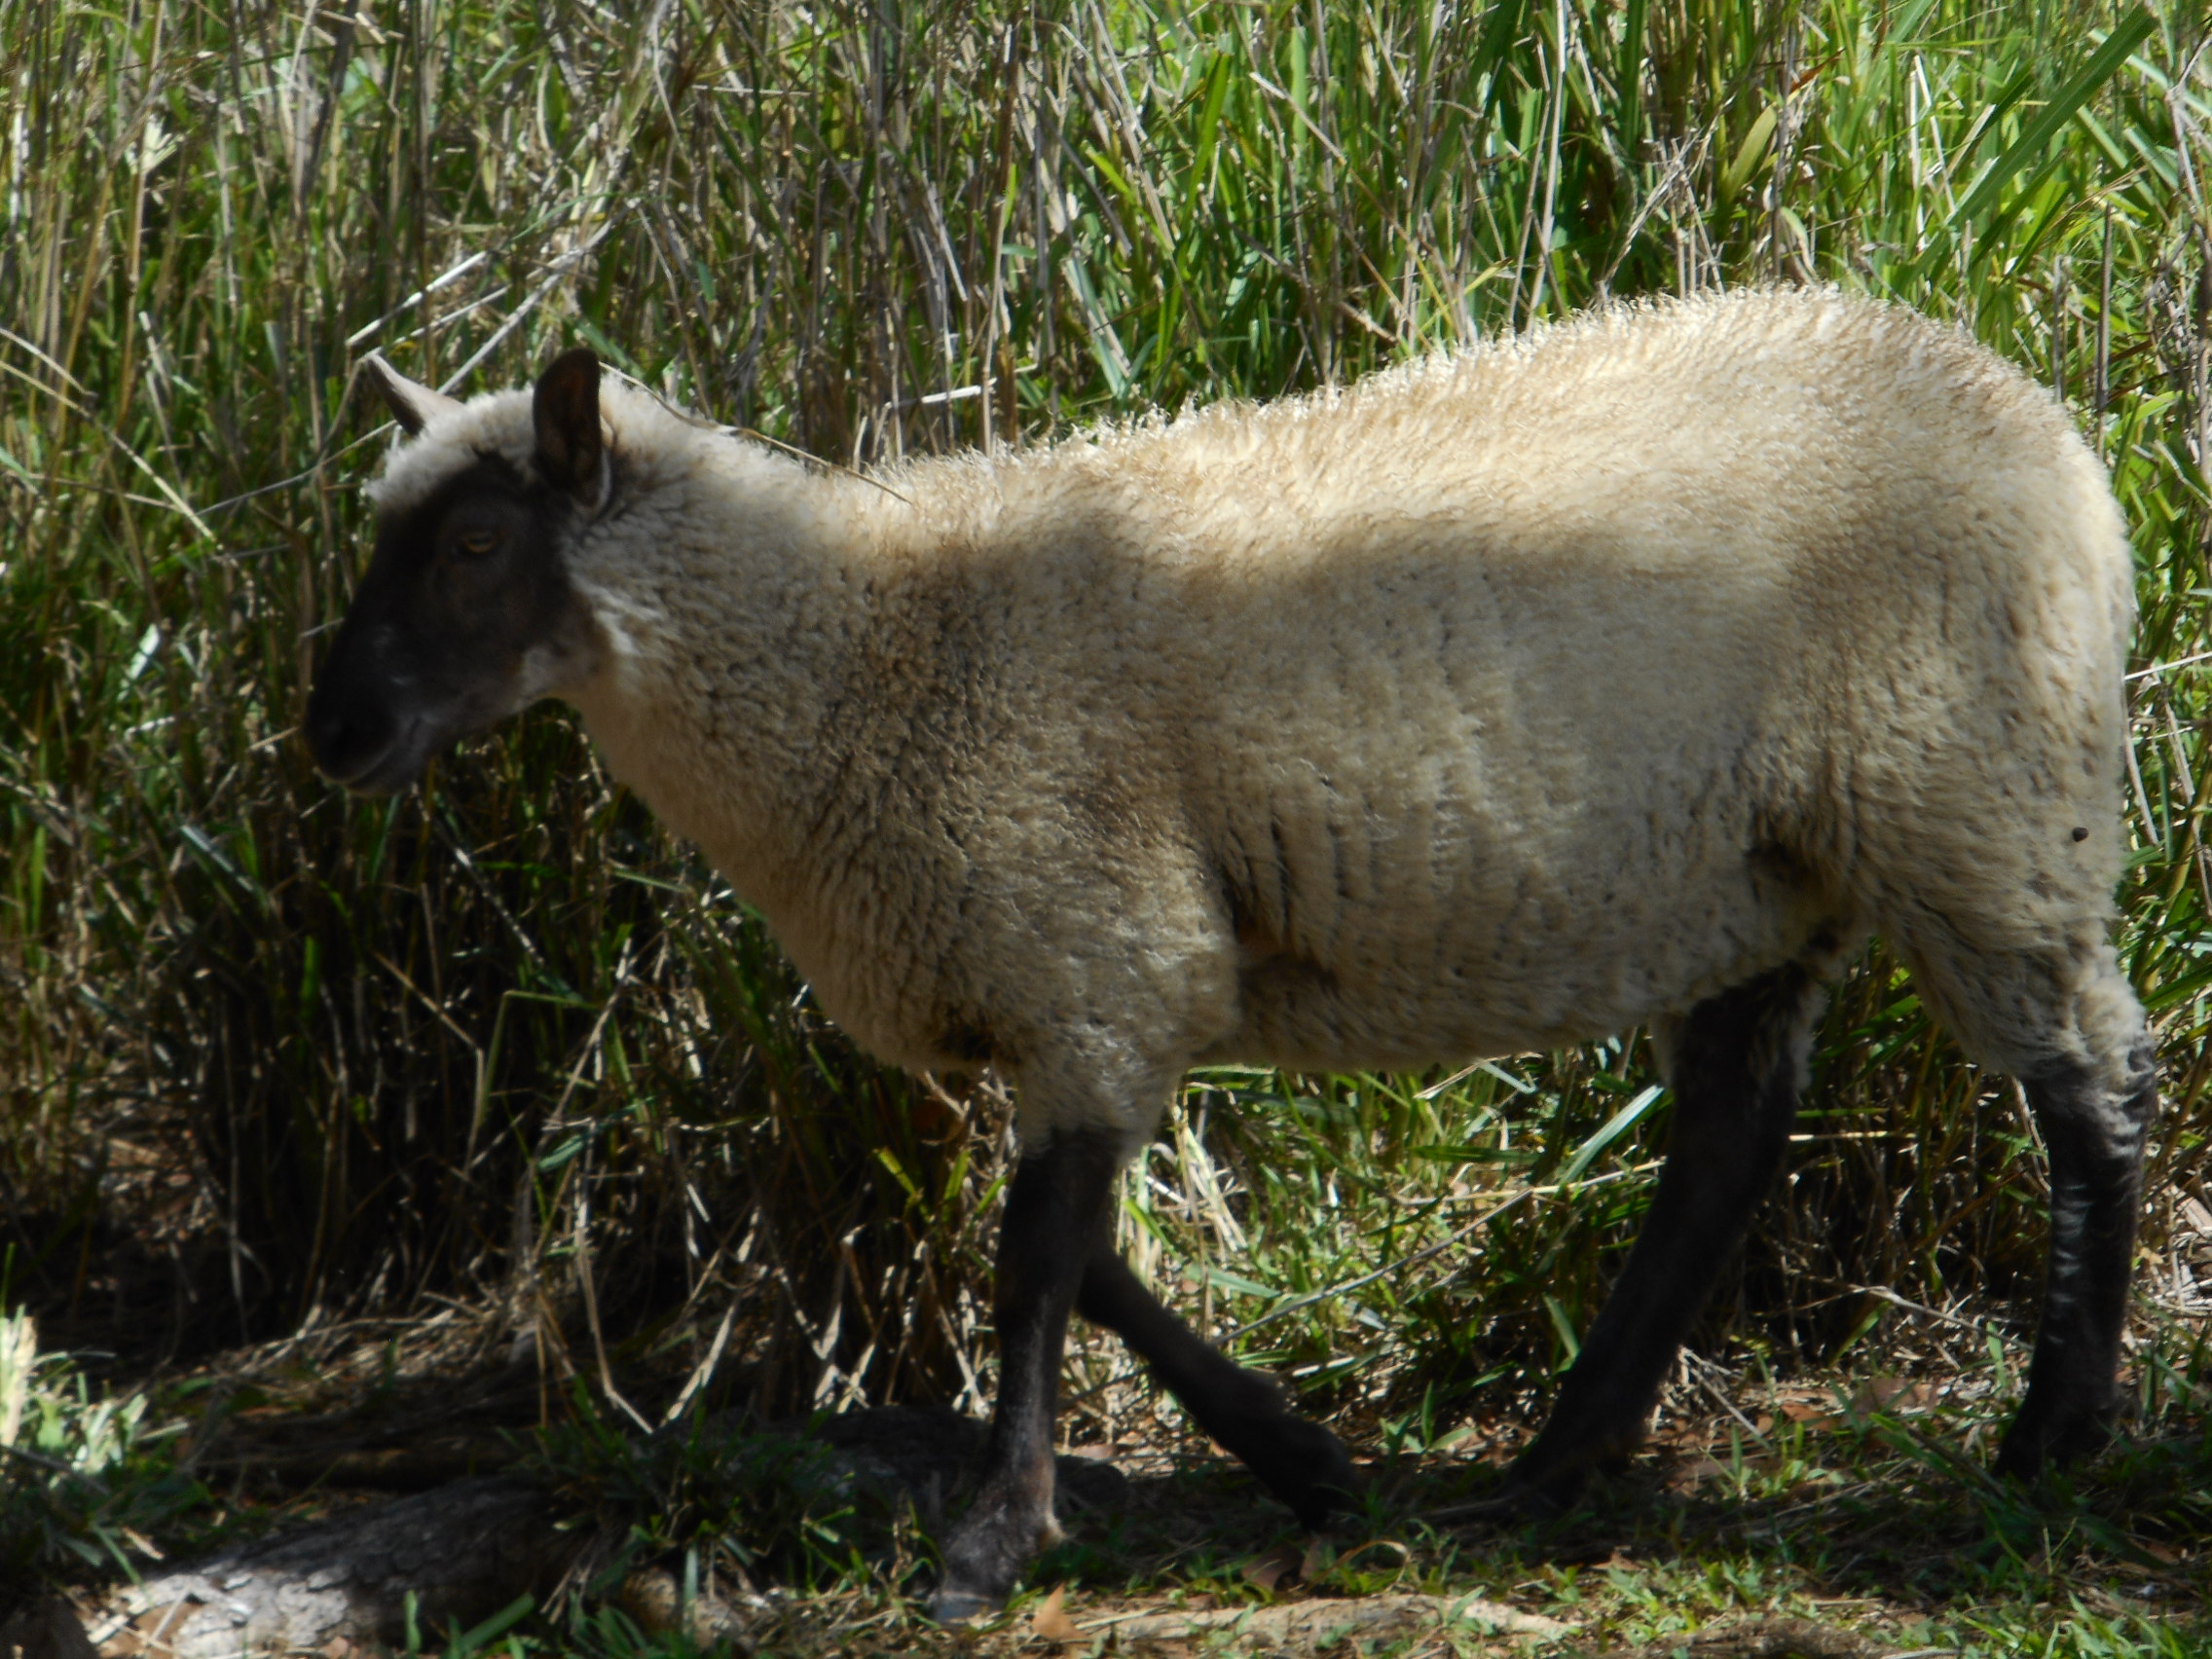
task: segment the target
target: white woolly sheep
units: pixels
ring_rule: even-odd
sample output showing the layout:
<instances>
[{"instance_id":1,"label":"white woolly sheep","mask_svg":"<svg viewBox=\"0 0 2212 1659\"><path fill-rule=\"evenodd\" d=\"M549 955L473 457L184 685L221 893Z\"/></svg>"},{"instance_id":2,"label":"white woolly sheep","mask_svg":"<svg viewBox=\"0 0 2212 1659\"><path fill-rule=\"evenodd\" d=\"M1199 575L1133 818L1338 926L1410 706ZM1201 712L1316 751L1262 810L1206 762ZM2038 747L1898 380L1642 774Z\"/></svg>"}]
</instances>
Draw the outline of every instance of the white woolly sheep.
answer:
<instances>
[{"instance_id":1,"label":"white woolly sheep","mask_svg":"<svg viewBox=\"0 0 2212 1659\"><path fill-rule=\"evenodd\" d=\"M1508 1500L1551 1499L1636 1445L1679 1341L1782 1161L1825 982L1878 930L1972 1055L2021 1080L2049 1150L2052 1226L2047 1291L2025 1401L1998 1461L2017 1474L2095 1446L2112 1406L2155 1071L2147 1025L2107 940L2121 854L2122 663L2131 615L2130 549L2101 470L2048 394L1955 331L1830 292L1759 291L1598 314L1271 406L1226 405L1034 450L911 461L866 477L821 473L602 384L588 350L558 358L534 389L458 403L377 370L408 432L376 485L378 546L311 700L307 731L322 769L355 791L399 790L447 743L550 694L576 705L611 766L758 906L829 1013L879 1056L913 1068L998 1065L1016 1087L1023 1152L1004 1217L995 1309L1003 1375L978 1498L948 1538L938 1611L960 1616L1000 1601L1052 1524L1052 1396L1070 1309L1121 1333L1195 1416L1309 1523L1323 1520L1353 1483L1345 1449L1157 1304L1110 1247L1112 1183L1189 1066L1228 1058L1301 1068L1411 1067L1567 1045L1648 1022L1676 1100L1670 1156L1644 1231L1538 1438L1508 1473Z\"/></svg>"}]
</instances>

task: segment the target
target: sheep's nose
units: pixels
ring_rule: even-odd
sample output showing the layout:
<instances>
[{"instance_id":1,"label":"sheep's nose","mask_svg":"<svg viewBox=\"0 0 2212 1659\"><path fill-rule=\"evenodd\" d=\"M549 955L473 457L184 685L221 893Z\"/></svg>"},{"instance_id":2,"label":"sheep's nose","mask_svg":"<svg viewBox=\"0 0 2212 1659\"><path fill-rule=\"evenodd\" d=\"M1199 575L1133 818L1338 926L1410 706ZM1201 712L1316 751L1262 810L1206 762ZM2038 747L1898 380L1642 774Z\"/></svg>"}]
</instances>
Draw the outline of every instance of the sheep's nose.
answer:
<instances>
[{"instance_id":1,"label":"sheep's nose","mask_svg":"<svg viewBox=\"0 0 2212 1659\"><path fill-rule=\"evenodd\" d=\"M325 681L312 694L304 731L317 768L334 781L344 784L362 775L393 744L399 723L389 705L379 699L367 698Z\"/></svg>"}]
</instances>

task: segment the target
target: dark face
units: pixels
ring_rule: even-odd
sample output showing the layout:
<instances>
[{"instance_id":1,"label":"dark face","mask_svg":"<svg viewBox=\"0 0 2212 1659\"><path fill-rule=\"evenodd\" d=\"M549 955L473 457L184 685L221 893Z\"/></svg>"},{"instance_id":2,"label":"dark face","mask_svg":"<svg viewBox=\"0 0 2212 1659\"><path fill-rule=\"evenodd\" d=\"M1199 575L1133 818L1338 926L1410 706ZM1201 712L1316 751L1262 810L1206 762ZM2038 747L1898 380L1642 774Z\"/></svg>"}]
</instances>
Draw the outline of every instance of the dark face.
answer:
<instances>
[{"instance_id":1,"label":"dark face","mask_svg":"<svg viewBox=\"0 0 2212 1659\"><path fill-rule=\"evenodd\" d=\"M588 669L595 631L557 556L560 536L596 500L603 490L595 360L581 351L560 359L537 387L538 453L530 478L497 456L481 459L419 504L382 518L372 562L311 693L304 729L318 767L333 780L358 793L392 793L411 785L434 756L457 739L485 729ZM403 381L386 388L403 424L419 432L424 412ZM549 417L569 429L547 433Z\"/></svg>"},{"instance_id":2,"label":"dark face","mask_svg":"<svg viewBox=\"0 0 2212 1659\"><path fill-rule=\"evenodd\" d=\"M382 522L372 562L311 694L305 730L317 764L332 780L361 793L387 793L407 788L445 746L498 722L548 688L551 671L584 645L589 629L555 553L555 536L571 506L541 487L528 487L505 461L490 458L455 477L426 501Z\"/></svg>"}]
</instances>

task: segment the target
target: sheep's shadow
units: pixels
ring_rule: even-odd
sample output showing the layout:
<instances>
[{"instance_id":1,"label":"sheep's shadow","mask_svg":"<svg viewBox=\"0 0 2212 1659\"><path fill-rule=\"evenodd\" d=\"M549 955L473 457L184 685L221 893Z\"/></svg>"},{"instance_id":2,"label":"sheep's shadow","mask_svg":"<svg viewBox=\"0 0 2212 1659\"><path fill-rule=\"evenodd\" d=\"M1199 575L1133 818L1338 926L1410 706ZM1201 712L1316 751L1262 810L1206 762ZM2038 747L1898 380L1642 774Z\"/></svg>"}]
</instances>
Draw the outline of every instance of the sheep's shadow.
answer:
<instances>
[{"instance_id":1,"label":"sheep's shadow","mask_svg":"<svg viewBox=\"0 0 2212 1659\"><path fill-rule=\"evenodd\" d=\"M1658 1452L1588 1486L1572 1508L1543 1517L1463 1519L1466 1509L1498 1490L1496 1467L1440 1456L1365 1466L1371 1482L1361 1511L1329 1535L1309 1535L1235 1464L1219 1456L1128 1476L1119 1504L1064 1502L1068 1539L1034 1567L1033 1583L1062 1579L1100 1591L1165 1580L1242 1591L1250 1583L1369 1594L1398 1581L1445 1580L1499 1589L1536 1579L1560 1585L1590 1569L1702 1573L1818 1598L1917 1610L2014 1598L2064 1604L2080 1594L2175 1615L2208 1604L2203 1571L2187 1559L2193 1542L2212 1531L2212 1433L2122 1444L2082 1470L2027 1488L1991 1477L1969 1456L1880 1416L1811 1437L1804 1478L1794 1480L1697 1454Z\"/></svg>"},{"instance_id":2,"label":"sheep's shadow","mask_svg":"<svg viewBox=\"0 0 2212 1659\"><path fill-rule=\"evenodd\" d=\"M2212 1529L2212 1434L2122 1446L2077 1476L2029 1491L1991 1480L1967 1452L1879 1413L1789 1440L1787 1465L1664 1449L1589 1487L1576 1508L1540 1520L1506 1523L1454 1519L1497 1487L1495 1466L1440 1455L1370 1462L1360 1509L1330 1534L1310 1535L1233 1459L1198 1448L1118 1447L1057 1459L1063 1540L1033 1563L1027 1583L1067 1585L1098 1603L1209 1596L1230 1606L1284 1595L1369 1596L1410 1587L1576 1597L1578 1580L1602 1568L1615 1591L1677 1595L1694 1577L1903 1614L2013 1598L2061 1605L2083 1593L2175 1617L2202 1605L2202 1574L2186 1560L2189 1543ZM942 1409L886 1407L763 1422L732 1414L682 1422L643 1440L584 1427L545 1434L512 1470L359 1511L323 1553L342 1552L381 1509L434 1519L460 1499L506 1502L565 1537L558 1516L587 1507L609 1535L672 1537L665 1524L681 1512L723 1541L751 1586L813 1589L851 1583L856 1569L910 1595L932 1579L933 1540L959 1512L987 1443L987 1424ZM295 1533L253 1548L265 1576L306 1578L326 1567L313 1539ZM517 1592L488 1580L482 1598L491 1606Z\"/></svg>"},{"instance_id":3,"label":"sheep's shadow","mask_svg":"<svg viewBox=\"0 0 2212 1659\"><path fill-rule=\"evenodd\" d=\"M1660 1450L1587 1487L1576 1506L1540 1519L1460 1520L1466 1508L1497 1490L1495 1465L1443 1455L1367 1463L1361 1508L1329 1534L1310 1534L1237 1463L1214 1451L1183 1455L1151 1448L1095 1448L1057 1458L1063 1540L1031 1566L1030 1584L1065 1584L1100 1597L1208 1590L1231 1599L1293 1590L1369 1595L1407 1583L1449 1582L1497 1590L1534 1578L1558 1585L1590 1568L1705 1572L1813 1596L1917 1609L2008 1597L2050 1601L2087 1588L2170 1613L2202 1600L2203 1584L2175 1548L2212 1530L2212 1434L2122 1445L2073 1477L2053 1477L2033 1490L1991 1478L1969 1453L1881 1412L1793 1435L1785 1451L1802 1470L1778 1468L1784 1457L1719 1459L1704 1452ZM961 1510L988 1427L946 1410L891 1407L742 1430L718 1453L717 1477L760 1526L804 1530L901 1576L927 1577L928 1540ZM762 1557L798 1561L756 1530Z\"/></svg>"}]
</instances>

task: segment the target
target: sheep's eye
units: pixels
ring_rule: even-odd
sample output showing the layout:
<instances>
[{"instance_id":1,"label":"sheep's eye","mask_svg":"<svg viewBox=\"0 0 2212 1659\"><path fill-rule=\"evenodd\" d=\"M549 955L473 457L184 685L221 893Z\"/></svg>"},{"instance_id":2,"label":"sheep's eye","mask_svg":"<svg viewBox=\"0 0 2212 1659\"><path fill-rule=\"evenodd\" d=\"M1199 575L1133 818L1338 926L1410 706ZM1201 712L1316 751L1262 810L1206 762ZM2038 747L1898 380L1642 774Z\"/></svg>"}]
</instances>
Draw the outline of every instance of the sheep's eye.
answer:
<instances>
[{"instance_id":1,"label":"sheep's eye","mask_svg":"<svg viewBox=\"0 0 2212 1659\"><path fill-rule=\"evenodd\" d=\"M462 533L456 538L461 552L476 556L488 554L498 546L502 538L498 531L488 529L480 529Z\"/></svg>"}]
</instances>

